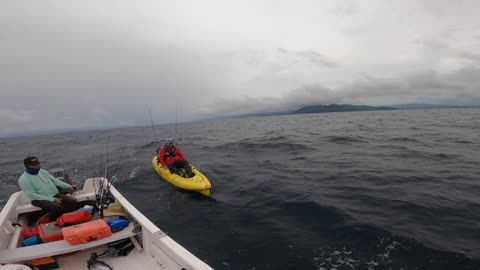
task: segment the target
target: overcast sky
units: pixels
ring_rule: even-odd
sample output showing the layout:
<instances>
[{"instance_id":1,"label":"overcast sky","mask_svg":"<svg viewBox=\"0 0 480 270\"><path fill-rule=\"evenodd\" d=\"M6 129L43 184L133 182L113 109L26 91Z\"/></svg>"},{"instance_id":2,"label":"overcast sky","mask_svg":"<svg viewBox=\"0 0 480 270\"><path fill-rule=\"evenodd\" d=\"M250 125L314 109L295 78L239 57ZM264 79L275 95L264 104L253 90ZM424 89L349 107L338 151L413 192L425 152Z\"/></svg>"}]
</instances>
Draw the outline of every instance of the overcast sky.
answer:
<instances>
[{"instance_id":1,"label":"overcast sky","mask_svg":"<svg viewBox=\"0 0 480 270\"><path fill-rule=\"evenodd\" d=\"M404 1L335 0L329 1L245 1L177 1L67 1L39 1L5 0L0 2L0 135L57 129L149 124L148 108L152 110L156 124L175 121L177 105L180 122L219 115L287 109L314 103L345 103L379 105L420 102L480 105L480 1Z\"/></svg>"}]
</instances>

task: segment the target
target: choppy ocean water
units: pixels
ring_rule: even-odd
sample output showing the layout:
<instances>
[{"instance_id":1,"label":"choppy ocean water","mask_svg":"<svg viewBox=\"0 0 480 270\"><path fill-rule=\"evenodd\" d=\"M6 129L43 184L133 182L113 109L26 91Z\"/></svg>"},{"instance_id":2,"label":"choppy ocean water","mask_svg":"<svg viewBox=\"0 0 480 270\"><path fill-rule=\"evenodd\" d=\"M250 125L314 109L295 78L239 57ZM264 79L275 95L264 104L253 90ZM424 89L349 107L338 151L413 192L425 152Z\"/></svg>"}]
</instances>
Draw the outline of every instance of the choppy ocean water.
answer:
<instances>
[{"instance_id":1,"label":"choppy ocean water","mask_svg":"<svg viewBox=\"0 0 480 270\"><path fill-rule=\"evenodd\" d=\"M142 212L175 240L216 269L480 269L480 109L443 109L439 110L411 110L315 114L236 119L198 123L180 124L178 128L178 143L189 160L212 181L215 201L196 194L179 190L160 178L151 167L151 160L156 150L151 127L141 127L4 139L0 140L0 205L4 204L11 193L18 190L17 180L23 169L23 157L33 154L39 156L45 169L63 166L77 185L92 174L90 163L93 156L99 164L100 154L105 158L107 137L109 141L110 159L113 164L125 145L115 185ZM159 138L175 137L175 126L162 125L155 128Z\"/></svg>"}]
</instances>

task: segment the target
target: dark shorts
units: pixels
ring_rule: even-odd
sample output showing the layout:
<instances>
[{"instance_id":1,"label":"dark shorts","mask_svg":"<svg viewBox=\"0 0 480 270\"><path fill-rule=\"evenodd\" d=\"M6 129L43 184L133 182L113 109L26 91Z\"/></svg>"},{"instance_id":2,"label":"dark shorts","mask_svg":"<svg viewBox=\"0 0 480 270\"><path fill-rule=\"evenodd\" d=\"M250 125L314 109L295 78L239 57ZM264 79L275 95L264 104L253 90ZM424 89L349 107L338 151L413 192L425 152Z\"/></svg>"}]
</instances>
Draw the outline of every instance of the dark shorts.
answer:
<instances>
[{"instance_id":1,"label":"dark shorts","mask_svg":"<svg viewBox=\"0 0 480 270\"><path fill-rule=\"evenodd\" d=\"M192 170L190 165L189 165L188 161L184 160L178 160L169 165L169 167L170 171L174 173L179 173L180 168L181 169L185 169L186 172L189 176L192 172Z\"/></svg>"},{"instance_id":2,"label":"dark shorts","mask_svg":"<svg viewBox=\"0 0 480 270\"><path fill-rule=\"evenodd\" d=\"M62 200L62 204L58 204L52 201L42 200L34 200L30 203L33 205L41 208L49 213L50 220L53 221L55 220L64 213L71 212L76 210L82 206L79 207L79 202L73 197L65 195L59 193L53 196Z\"/></svg>"}]
</instances>

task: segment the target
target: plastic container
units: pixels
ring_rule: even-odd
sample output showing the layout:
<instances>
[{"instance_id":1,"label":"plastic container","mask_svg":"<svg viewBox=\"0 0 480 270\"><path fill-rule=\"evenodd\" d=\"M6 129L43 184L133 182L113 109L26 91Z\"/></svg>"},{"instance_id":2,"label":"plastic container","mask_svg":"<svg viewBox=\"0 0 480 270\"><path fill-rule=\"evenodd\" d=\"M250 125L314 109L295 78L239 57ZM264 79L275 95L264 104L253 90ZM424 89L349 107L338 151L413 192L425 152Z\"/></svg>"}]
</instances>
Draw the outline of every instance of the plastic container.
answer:
<instances>
[{"instance_id":1,"label":"plastic container","mask_svg":"<svg viewBox=\"0 0 480 270\"><path fill-rule=\"evenodd\" d=\"M26 239L30 238L39 234L37 225L32 227L29 227L22 230L21 232L22 238L26 240Z\"/></svg>"},{"instance_id":2,"label":"plastic container","mask_svg":"<svg viewBox=\"0 0 480 270\"><path fill-rule=\"evenodd\" d=\"M29 246L36 245L42 243L42 242L41 238L37 235L24 240L23 242L24 246Z\"/></svg>"},{"instance_id":3,"label":"plastic container","mask_svg":"<svg viewBox=\"0 0 480 270\"><path fill-rule=\"evenodd\" d=\"M63 239L62 231L62 227L58 226L55 222L49 222L51 223L43 224L38 226L39 235L43 242L47 242L58 241Z\"/></svg>"},{"instance_id":4,"label":"plastic container","mask_svg":"<svg viewBox=\"0 0 480 270\"><path fill-rule=\"evenodd\" d=\"M76 212L84 210L88 211L89 213L93 215L93 207L88 205L87 205L83 207L78 209L79 210L74 211Z\"/></svg>"},{"instance_id":5,"label":"plastic container","mask_svg":"<svg viewBox=\"0 0 480 270\"><path fill-rule=\"evenodd\" d=\"M114 233L120 231L126 227L128 226L129 222L127 219L119 218L121 217L117 216L114 218L106 221L106 222L109 226L111 229L112 233Z\"/></svg>"},{"instance_id":6,"label":"plastic container","mask_svg":"<svg viewBox=\"0 0 480 270\"><path fill-rule=\"evenodd\" d=\"M49 270L58 269L59 267L58 263L56 262L55 258L51 257L45 257L43 258L33 259L31 262L32 265L36 267L40 270Z\"/></svg>"},{"instance_id":7,"label":"plastic container","mask_svg":"<svg viewBox=\"0 0 480 270\"><path fill-rule=\"evenodd\" d=\"M38 224L46 224L50 222L50 219L49 214L46 214L41 217L40 218L37 223Z\"/></svg>"},{"instance_id":8,"label":"plastic container","mask_svg":"<svg viewBox=\"0 0 480 270\"><path fill-rule=\"evenodd\" d=\"M63 214L63 215L56 220L56 223L61 226L72 225L74 225L86 222L91 220L92 219L92 215L86 210L80 210L82 211L77 211Z\"/></svg>"},{"instance_id":9,"label":"plastic container","mask_svg":"<svg viewBox=\"0 0 480 270\"><path fill-rule=\"evenodd\" d=\"M112 233L111 229L105 221L101 219L97 220L84 223L63 228L62 231L63 237L69 244L74 245L85 243L96 240L104 238L110 236Z\"/></svg>"}]
</instances>

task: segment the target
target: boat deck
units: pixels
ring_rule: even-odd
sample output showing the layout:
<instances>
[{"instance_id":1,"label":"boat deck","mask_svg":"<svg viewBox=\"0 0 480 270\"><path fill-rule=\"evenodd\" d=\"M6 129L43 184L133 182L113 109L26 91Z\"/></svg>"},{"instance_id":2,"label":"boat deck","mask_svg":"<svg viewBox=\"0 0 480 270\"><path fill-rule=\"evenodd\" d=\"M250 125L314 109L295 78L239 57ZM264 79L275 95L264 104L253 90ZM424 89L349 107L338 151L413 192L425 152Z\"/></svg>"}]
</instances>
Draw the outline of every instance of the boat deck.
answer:
<instances>
[{"instance_id":1,"label":"boat deck","mask_svg":"<svg viewBox=\"0 0 480 270\"><path fill-rule=\"evenodd\" d=\"M68 253L99 246L122 239L128 238L135 235L134 230L134 226L131 222L128 227L119 232L115 233L108 237L83 244L75 245L70 245L67 241L63 240L30 246L17 248L9 250L0 251L0 257L3 258L2 263L10 263L29 260L40 257L54 256L56 255Z\"/></svg>"},{"instance_id":2,"label":"boat deck","mask_svg":"<svg viewBox=\"0 0 480 270\"><path fill-rule=\"evenodd\" d=\"M106 257L98 259L98 260L110 265L113 269L118 270L129 270L152 269L167 269L160 266L151 256L147 256L142 252L134 248L127 256L110 257ZM57 261L61 270L83 270L87 269L87 261L90 259L91 253L95 252L99 254L106 250L105 246L99 248L87 250L83 252L68 256L63 256L57 257Z\"/></svg>"},{"instance_id":3,"label":"boat deck","mask_svg":"<svg viewBox=\"0 0 480 270\"><path fill-rule=\"evenodd\" d=\"M17 192L12 195L0 213L0 264L16 264L29 263L32 259L36 259L51 256L55 257L60 269L74 270L79 269L87 269L87 264L93 252L100 254L107 249L107 245L122 239L130 239L135 247L127 256L105 257L98 260L107 264L116 270L124 270L157 269L164 270L169 269L178 270L182 269L201 270L211 270L213 269L199 259L164 233L140 212L124 197L116 190L114 186L110 186L110 192L117 202L129 216L130 224L122 230L102 239L76 245L70 245L67 241L63 240L30 246L23 246L21 232L22 228L26 228L31 225L33 218L29 215L40 209L31 205L26 195L22 192ZM75 195L78 200L90 200L95 199L95 186L99 180L104 186L106 182L104 178L96 179L89 178L85 182L82 192Z\"/></svg>"}]
</instances>

